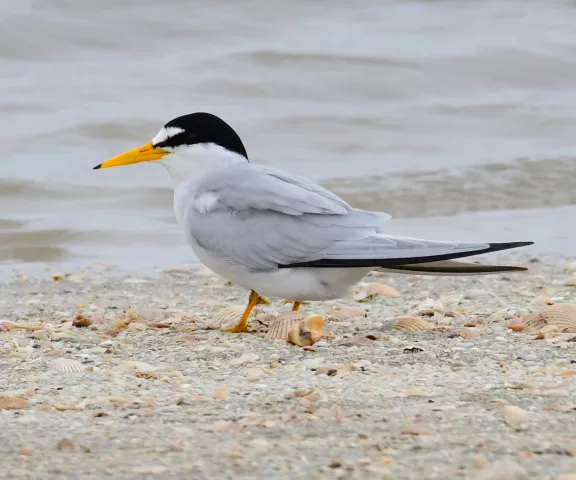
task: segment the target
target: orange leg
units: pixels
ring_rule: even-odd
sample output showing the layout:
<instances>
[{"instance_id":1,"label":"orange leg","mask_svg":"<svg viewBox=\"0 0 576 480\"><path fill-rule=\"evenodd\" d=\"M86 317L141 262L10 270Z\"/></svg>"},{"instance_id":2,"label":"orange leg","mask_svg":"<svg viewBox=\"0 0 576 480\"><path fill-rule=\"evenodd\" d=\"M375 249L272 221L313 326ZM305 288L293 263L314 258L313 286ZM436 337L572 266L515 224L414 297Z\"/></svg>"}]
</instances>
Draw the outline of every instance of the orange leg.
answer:
<instances>
[{"instance_id":1,"label":"orange leg","mask_svg":"<svg viewBox=\"0 0 576 480\"><path fill-rule=\"evenodd\" d=\"M236 326L230 329L221 330L224 332L233 333L239 333L246 332L248 327L247 322L250 315L255 305L261 302L261 297L256 292L252 290L249 297L249 301L247 306L240 320Z\"/></svg>"},{"instance_id":2,"label":"orange leg","mask_svg":"<svg viewBox=\"0 0 576 480\"><path fill-rule=\"evenodd\" d=\"M299 302L294 302L292 309L292 311L298 311L300 307L301 303Z\"/></svg>"}]
</instances>

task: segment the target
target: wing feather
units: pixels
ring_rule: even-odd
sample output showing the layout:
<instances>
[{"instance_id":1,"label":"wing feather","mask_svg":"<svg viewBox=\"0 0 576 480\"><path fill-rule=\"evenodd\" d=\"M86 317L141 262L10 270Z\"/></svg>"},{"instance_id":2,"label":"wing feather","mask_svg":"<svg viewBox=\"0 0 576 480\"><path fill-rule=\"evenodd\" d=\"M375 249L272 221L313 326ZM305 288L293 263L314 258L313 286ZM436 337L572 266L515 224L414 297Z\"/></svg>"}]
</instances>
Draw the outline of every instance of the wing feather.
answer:
<instances>
[{"instance_id":1,"label":"wing feather","mask_svg":"<svg viewBox=\"0 0 576 480\"><path fill-rule=\"evenodd\" d=\"M187 233L197 243L212 254L232 264L258 270L325 259L405 259L482 250L489 246L484 243L437 242L428 240L386 236L382 230L382 224L391 217L387 214L354 209L338 196L304 178L249 164L240 164L224 169L220 169L189 185L181 198L185 198L181 220Z\"/></svg>"}]
</instances>

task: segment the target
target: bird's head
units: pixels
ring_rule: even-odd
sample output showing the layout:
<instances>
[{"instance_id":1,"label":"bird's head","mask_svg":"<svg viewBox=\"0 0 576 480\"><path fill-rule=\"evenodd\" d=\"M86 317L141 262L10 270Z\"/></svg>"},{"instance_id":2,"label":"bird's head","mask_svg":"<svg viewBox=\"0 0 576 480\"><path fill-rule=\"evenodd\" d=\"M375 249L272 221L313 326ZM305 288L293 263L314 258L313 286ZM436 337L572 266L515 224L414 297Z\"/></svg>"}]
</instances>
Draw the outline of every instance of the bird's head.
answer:
<instances>
[{"instance_id":1,"label":"bird's head","mask_svg":"<svg viewBox=\"0 0 576 480\"><path fill-rule=\"evenodd\" d=\"M166 123L151 141L139 147L109 159L93 168L95 169L106 168L158 160L167 168L174 179L184 177L201 163L209 167L211 163L233 163L241 161L248 161L248 156L245 148L238 134L224 121L218 117L208 113L199 112L178 117Z\"/></svg>"}]
</instances>

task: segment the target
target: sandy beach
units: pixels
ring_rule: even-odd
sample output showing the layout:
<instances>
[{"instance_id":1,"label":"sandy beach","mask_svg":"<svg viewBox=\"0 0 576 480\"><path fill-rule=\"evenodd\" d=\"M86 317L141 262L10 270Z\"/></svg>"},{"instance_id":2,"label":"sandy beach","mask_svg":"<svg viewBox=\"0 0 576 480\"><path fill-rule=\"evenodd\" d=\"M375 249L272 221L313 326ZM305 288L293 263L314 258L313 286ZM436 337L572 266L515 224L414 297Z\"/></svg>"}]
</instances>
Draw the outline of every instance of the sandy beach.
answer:
<instances>
[{"instance_id":1,"label":"sandy beach","mask_svg":"<svg viewBox=\"0 0 576 480\"><path fill-rule=\"evenodd\" d=\"M1 478L209 478L556 479L576 479L576 334L548 327L543 333L509 329L529 313L550 309L549 304L576 303L576 277L566 257L500 257L496 259L529 265L529 273L479 277L445 278L372 274L347 299L303 305L304 312L324 315L325 338L307 349L257 334L224 334L216 329L221 309L243 305L247 292L204 269L176 270L134 275L106 265L94 265L78 272L60 273L46 271L33 278L20 274L3 285L0 298L0 403L16 408L0 408ZM274 298L251 318L254 330L263 331L276 313L289 310L289 305ZM432 327L416 331L399 329L398 316L419 316ZM366 296L373 283L387 295Z\"/></svg>"}]
</instances>

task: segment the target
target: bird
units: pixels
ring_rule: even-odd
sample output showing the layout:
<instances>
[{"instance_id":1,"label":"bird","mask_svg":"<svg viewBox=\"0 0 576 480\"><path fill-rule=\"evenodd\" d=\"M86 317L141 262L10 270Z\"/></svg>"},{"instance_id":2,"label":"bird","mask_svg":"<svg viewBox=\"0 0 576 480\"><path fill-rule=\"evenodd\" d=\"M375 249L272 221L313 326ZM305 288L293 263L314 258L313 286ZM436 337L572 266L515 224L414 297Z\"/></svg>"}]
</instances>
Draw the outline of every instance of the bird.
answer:
<instances>
[{"instance_id":1,"label":"bird","mask_svg":"<svg viewBox=\"0 0 576 480\"><path fill-rule=\"evenodd\" d=\"M255 305L263 302L263 296L278 297L293 302L292 310L297 311L303 302L328 300L345 297L351 288L372 270L413 275L479 275L528 270L519 266L497 266L463 262L455 259L531 245L533 242L493 243L444 241L388 235L385 228L391 217L388 213L354 208L337 195L305 177L266 166L251 163L246 149L238 133L220 117L207 112L197 112L177 117L165 124L150 142L104 161L93 169L101 169L145 162L157 162L167 169L174 191L174 213L195 255L207 268L250 291L244 314L235 326L223 331L237 333L248 331L248 319Z\"/></svg>"}]
</instances>

